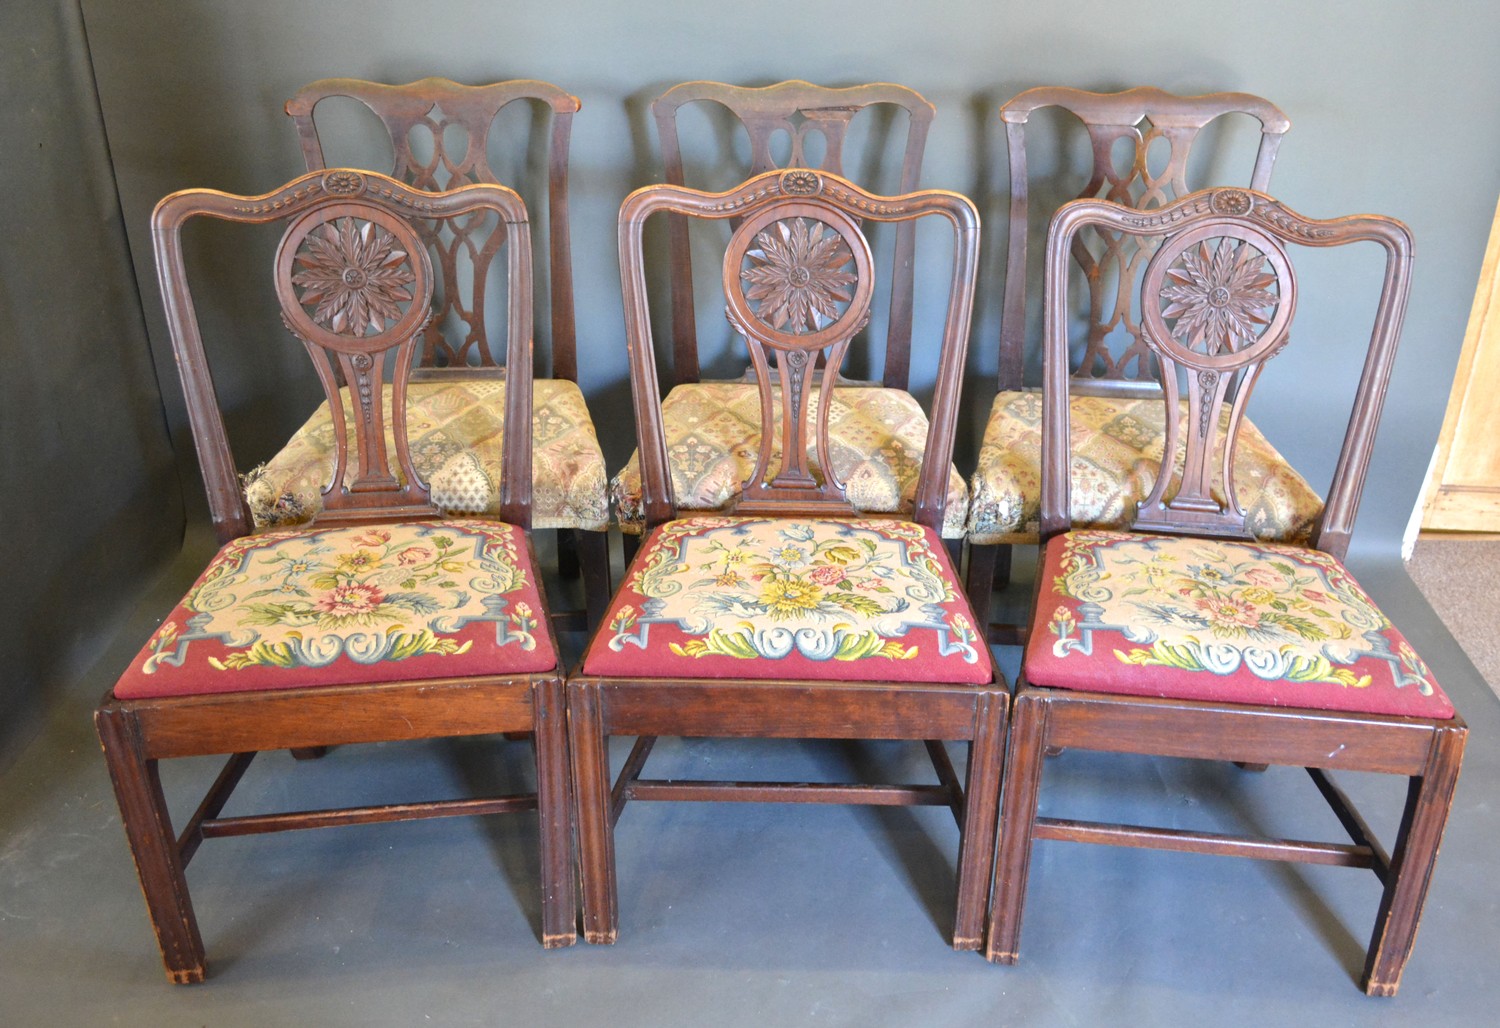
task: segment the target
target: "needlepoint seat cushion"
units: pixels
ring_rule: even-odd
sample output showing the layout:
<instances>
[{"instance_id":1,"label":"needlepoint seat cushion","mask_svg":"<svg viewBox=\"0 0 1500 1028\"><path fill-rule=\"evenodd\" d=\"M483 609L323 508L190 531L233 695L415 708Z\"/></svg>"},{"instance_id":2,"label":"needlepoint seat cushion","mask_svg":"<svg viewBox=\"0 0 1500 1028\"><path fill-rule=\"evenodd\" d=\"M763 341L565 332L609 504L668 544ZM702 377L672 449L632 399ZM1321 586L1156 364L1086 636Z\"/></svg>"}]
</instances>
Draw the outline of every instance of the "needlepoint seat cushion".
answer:
<instances>
[{"instance_id":1,"label":"needlepoint seat cushion","mask_svg":"<svg viewBox=\"0 0 1500 1028\"><path fill-rule=\"evenodd\" d=\"M1166 406L1159 397L1131 398L1078 395L1070 397L1070 420L1073 524L1098 528L1125 528L1134 516L1137 504L1149 495L1163 452ZM1000 392L993 404L971 488L968 535L974 544L1014 543L1035 540L1040 510L1041 393L1033 390ZM1245 509L1250 533L1258 539L1295 543L1306 542L1323 505L1320 497L1247 418L1242 427L1235 454L1234 471L1239 503Z\"/></svg>"},{"instance_id":2,"label":"needlepoint seat cushion","mask_svg":"<svg viewBox=\"0 0 1500 1028\"><path fill-rule=\"evenodd\" d=\"M266 533L237 539L225 545L132 663L115 688L114 696L124 699L550 671L559 663L522 530L499 522L458 520Z\"/></svg>"},{"instance_id":3,"label":"needlepoint seat cushion","mask_svg":"<svg viewBox=\"0 0 1500 1028\"><path fill-rule=\"evenodd\" d=\"M761 409L756 385L743 382L703 382L675 386L663 402L662 415L677 509L695 511L723 510L755 468L761 428ZM835 476L845 484L847 499L857 510L868 513L893 513L911 508L925 448L928 420L920 405L908 392L888 388L839 386L829 416L829 448ZM622 530L637 535L644 518L638 453L610 486ZM967 486L956 470L950 470L943 529L944 538L962 538L968 502ZM780 421L769 470L774 474L780 459ZM810 399L814 424L822 392L814 387ZM812 437L808 444L811 468L820 473Z\"/></svg>"},{"instance_id":4,"label":"needlepoint seat cushion","mask_svg":"<svg viewBox=\"0 0 1500 1028\"><path fill-rule=\"evenodd\" d=\"M1420 657L1337 559L1320 551L1277 544L1077 529L1051 539L1045 551L1038 602L1025 656L1026 678L1035 685L1109 693L1447 719L1454 708Z\"/></svg>"},{"instance_id":5,"label":"needlepoint seat cushion","mask_svg":"<svg viewBox=\"0 0 1500 1028\"><path fill-rule=\"evenodd\" d=\"M430 487L432 501L449 516L498 514L504 432L505 380L454 375L451 381L413 381L408 388L408 439L414 466ZM579 386L572 381L540 379L533 382L533 528L605 530L608 524L607 478L602 452ZM272 460L246 476L246 497L257 528L304 523L321 511L322 489L332 476L335 457L333 426L326 401ZM346 422L351 455L355 449L353 420ZM387 451L394 454L394 438L387 422ZM386 386L386 403L389 410L390 386Z\"/></svg>"},{"instance_id":6,"label":"needlepoint seat cushion","mask_svg":"<svg viewBox=\"0 0 1500 1028\"><path fill-rule=\"evenodd\" d=\"M938 534L921 525L893 519L799 519L691 516L662 525L648 536L584 659L584 674L659 678L820 679L988 684L994 675L987 646L976 631L964 596Z\"/></svg>"}]
</instances>

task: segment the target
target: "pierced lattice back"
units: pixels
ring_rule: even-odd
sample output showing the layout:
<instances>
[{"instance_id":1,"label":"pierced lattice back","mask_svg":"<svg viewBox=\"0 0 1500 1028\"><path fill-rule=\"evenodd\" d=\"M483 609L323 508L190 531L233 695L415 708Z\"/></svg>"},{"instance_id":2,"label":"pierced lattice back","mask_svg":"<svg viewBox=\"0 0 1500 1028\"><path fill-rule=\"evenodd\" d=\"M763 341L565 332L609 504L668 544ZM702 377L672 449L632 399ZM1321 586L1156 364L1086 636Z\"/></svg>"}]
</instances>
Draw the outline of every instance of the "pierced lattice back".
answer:
<instances>
[{"instance_id":1,"label":"pierced lattice back","mask_svg":"<svg viewBox=\"0 0 1500 1028\"><path fill-rule=\"evenodd\" d=\"M467 87L446 79L430 78L402 86L343 79L321 80L303 88L285 107L297 126L308 170L326 167L313 113L320 101L337 95L359 101L380 119L390 138L394 159L390 175L418 190L440 191L478 183L500 183L489 159L491 135L501 110L516 101L538 101L551 107L553 121L549 165L553 372L559 377L576 378L571 268L566 206L568 149L571 115L579 109L578 99L547 83L523 80ZM506 242L505 227L477 213L473 218L426 222L418 225L438 271L435 314L425 331L421 362L424 367L496 368L500 365L487 334L487 296L492 286L492 263Z\"/></svg>"},{"instance_id":2,"label":"pierced lattice back","mask_svg":"<svg viewBox=\"0 0 1500 1028\"><path fill-rule=\"evenodd\" d=\"M831 89L796 80L757 88L702 81L678 84L651 103L661 147L666 181L677 186L687 184L677 122L679 111L690 104L709 102L727 109L743 126L750 141L749 177L779 169L807 169L845 176L844 147L851 123L863 110L882 105L906 111L908 121L901 171L900 193L917 190L927 134L936 109L919 94L901 85L882 83ZM912 314L914 233L909 223L897 227L893 264L891 304L883 379L887 386L904 388L908 379ZM690 247L686 221L673 217L669 230L672 255L671 276L674 347L674 375L677 381L698 381L699 372ZM785 161L775 156L777 136L784 133L789 144ZM821 140L822 156L815 164L809 160L814 136Z\"/></svg>"},{"instance_id":3,"label":"pierced lattice back","mask_svg":"<svg viewBox=\"0 0 1500 1028\"><path fill-rule=\"evenodd\" d=\"M1137 89L1115 94L1098 94L1072 89L1044 87L1023 92L1001 108L1010 150L1012 180L1011 239L1007 265L1006 307L1002 329L1001 388L1020 388L1025 321L1026 237L1029 221L1025 130L1033 111L1058 106L1077 116L1088 133L1092 162L1090 177L1075 199L1104 199L1143 211L1165 206L1187 194L1186 170L1192 150L1204 128L1221 117L1241 112L1260 121L1263 134L1249 185L1258 191L1267 188L1280 139L1290 125L1284 115L1267 101L1245 94L1223 93L1184 98L1153 89ZM1101 230L1075 240L1071 253L1084 273L1087 293L1086 330L1073 376L1082 383L1150 383L1156 374L1134 302L1140 277L1152 256L1153 241ZM1121 140L1129 158L1121 160Z\"/></svg>"}]
</instances>

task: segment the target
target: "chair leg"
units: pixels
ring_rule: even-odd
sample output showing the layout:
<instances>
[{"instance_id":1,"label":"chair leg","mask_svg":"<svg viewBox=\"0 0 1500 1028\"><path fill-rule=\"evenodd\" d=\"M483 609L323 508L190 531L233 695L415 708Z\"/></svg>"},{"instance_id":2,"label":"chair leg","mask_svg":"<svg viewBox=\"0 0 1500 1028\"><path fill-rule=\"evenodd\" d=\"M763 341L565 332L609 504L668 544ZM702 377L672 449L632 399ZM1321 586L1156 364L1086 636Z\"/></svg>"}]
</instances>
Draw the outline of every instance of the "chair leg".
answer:
<instances>
[{"instance_id":1,"label":"chair leg","mask_svg":"<svg viewBox=\"0 0 1500 1028\"><path fill-rule=\"evenodd\" d=\"M991 545L971 545L969 547L969 559L965 583L965 590L976 621L977 629L982 637L987 633L994 585L998 547Z\"/></svg>"},{"instance_id":2,"label":"chair leg","mask_svg":"<svg viewBox=\"0 0 1500 1028\"><path fill-rule=\"evenodd\" d=\"M577 938L575 880L573 867L570 789L571 771L568 752L566 724L566 699L561 679L540 680L535 686L535 740L542 890L542 940L544 948L558 948L573 945Z\"/></svg>"},{"instance_id":3,"label":"chair leg","mask_svg":"<svg viewBox=\"0 0 1500 1028\"><path fill-rule=\"evenodd\" d=\"M555 533L556 552L559 577L565 580L570 580L578 576L580 568L577 544L577 531L569 529L558 529Z\"/></svg>"},{"instance_id":4,"label":"chair leg","mask_svg":"<svg viewBox=\"0 0 1500 1028\"><path fill-rule=\"evenodd\" d=\"M997 553L995 560L995 566L993 582L993 588L998 589L1006 587L1010 581L1012 562L1012 557L1014 550L1014 545L996 546Z\"/></svg>"},{"instance_id":5,"label":"chair leg","mask_svg":"<svg viewBox=\"0 0 1500 1028\"><path fill-rule=\"evenodd\" d=\"M1023 693L1012 707L1009 743L1006 758L986 957L991 962L1013 964L1017 962L1019 939L1033 840L1033 831L1046 749L1046 724L1049 707L1044 699Z\"/></svg>"},{"instance_id":6,"label":"chair leg","mask_svg":"<svg viewBox=\"0 0 1500 1028\"><path fill-rule=\"evenodd\" d=\"M584 585L587 626L590 631L597 627L605 614L611 595L611 578L609 560L609 536L607 532L580 531L574 533L577 539Z\"/></svg>"},{"instance_id":7,"label":"chair leg","mask_svg":"<svg viewBox=\"0 0 1500 1028\"><path fill-rule=\"evenodd\" d=\"M1387 874L1361 984L1368 995L1395 996L1403 970L1410 956L1460 768L1467 731L1463 726L1437 729L1423 776L1411 778L1405 810Z\"/></svg>"},{"instance_id":8,"label":"chair leg","mask_svg":"<svg viewBox=\"0 0 1500 1028\"><path fill-rule=\"evenodd\" d=\"M628 569L631 562L638 551L643 537L638 534L632 534L622 531L621 536L623 558L625 567Z\"/></svg>"},{"instance_id":9,"label":"chair leg","mask_svg":"<svg viewBox=\"0 0 1500 1028\"><path fill-rule=\"evenodd\" d=\"M959 848L957 900L953 945L956 950L976 951L982 947L986 900L993 861L1004 746L1007 695L998 691L981 694L976 712L974 738L971 742L966 781L964 819Z\"/></svg>"},{"instance_id":10,"label":"chair leg","mask_svg":"<svg viewBox=\"0 0 1500 1028\"><path fill-rule=\"evenodd\" d=\"M597 684L570 682L568 688L568 708L582 893L584 939L593 944L612 944L617 938L618 905L615 866L615 852L607 742L600 709L600 692Z\"/></svg>"},{"instance_id":11,"label":"chair leg","mask_svg":"<svg viewBox=\"0 0 1500 1028\"><path fill-rule=\"evenodd\" d=\"M113 706L96 711L95 723L121 813L121 817L169 980L179 985L203 982L206 973L204 948L186 884L183 867L160 782L156 760L147 759L134 715Z\"/></svg>"}]
</instances>

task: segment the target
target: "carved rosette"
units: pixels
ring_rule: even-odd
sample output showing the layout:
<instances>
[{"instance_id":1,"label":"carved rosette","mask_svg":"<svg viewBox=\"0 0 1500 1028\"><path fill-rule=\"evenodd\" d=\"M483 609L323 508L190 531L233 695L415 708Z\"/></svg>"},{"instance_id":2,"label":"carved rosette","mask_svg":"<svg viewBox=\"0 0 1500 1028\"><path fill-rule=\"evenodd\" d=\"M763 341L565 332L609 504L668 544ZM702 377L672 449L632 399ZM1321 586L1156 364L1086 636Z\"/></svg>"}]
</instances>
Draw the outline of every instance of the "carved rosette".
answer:
<instances>
[{"instance_id":1,"label":"carved rosette","mask_svg":"<svg viewBox=\"0 0 1500 1028\"><path fill-rule=\"evenodd\" d=\"M1248 214L1254 205L1252 196L1244 190L1236 189L1223 189L1214 193L1211 202L1213 213L1229 216L1239 217Z\"/></svg>"},{"instance_id":2,"label":"carved rosette","mask_svg":"<svg viewBox=\"0 0 1500 1028\"><path fill-rule=\"evenodd\" d=\"M414 297L410 287L416 280L409 255L390 232L372 222L346 217L325 224L308 233L296 252L291 282L297 289L296 300L305 308L310 308L313 322L338 335L359 337L383 332L387 324L401 320Z\"/></svg>"},{"instance_id":3,"label":"carved rosette","mask_svg":"<svg viewBox=\"0 0 1500 1028\"><path fill-rule=\"evenodd\" d=\"M1165 270L1165 283L1160 291L1161 317L1168 324L1171 335L1184 349L1211 356L1243 350L1258 341L1272 321L1281 300L1278 289L1278 277L1266 253L1247 240L1222 237L1216 243L1209 239L1181 252Z\"/></svg>"},{"instance_id":4,"label":"carved rosette","mask_svg":"<svg viewBox=\"0 0 1500 1028\"><path fill-rule=\"evenodd\" d=\"M325 191L331 195L346 196L356 195L364 191L365 185L364 177L356 172L345 170L335 170L323 175L322 184Z\"/></svg>"},{"instance_id":5,"label":"carved rosette","mask_svg":"<svg viewBox=\"0 0 1500 1028\"><path fill-rule=\"evenodd\" d=\"M741 272L745 298L757 318L774 329L796 335L816 332L840 318L849 305L858 276L847 268L854 264L854 255L837 230L825 223L809 218L800 217L777 221L757 234L754 247L745 252L746 265Z\"/></svg>"},{"instance_id":6,"label":"carved rosette","mask_svg":"<svg viewBox=\"0 0 1500 1028\"><path fill-rule=\"evenodd\" d=\"M794 169L786 172L780 178L780 186L783 193L790 195L815 195L821 191L822 185L822 179L817 173L806 169Z\"/></svg>"}]
</instances>

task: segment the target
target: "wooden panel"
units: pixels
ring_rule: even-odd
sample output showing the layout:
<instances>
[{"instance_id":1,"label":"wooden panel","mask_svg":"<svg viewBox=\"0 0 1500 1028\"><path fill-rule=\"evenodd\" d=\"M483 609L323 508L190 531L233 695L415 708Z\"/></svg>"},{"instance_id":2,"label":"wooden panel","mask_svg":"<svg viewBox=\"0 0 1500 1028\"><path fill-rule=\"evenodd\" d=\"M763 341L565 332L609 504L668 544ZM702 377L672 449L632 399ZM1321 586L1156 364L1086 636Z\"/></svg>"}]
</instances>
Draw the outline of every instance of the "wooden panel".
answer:
<instances>
[{"instance_id":1,"label":"wooden panel","mask_svg":"<svg viewBox=\"0 0 1500 1028\"><path fill-rule=\"evenodd\" d=\"M128 705L138 713L152 759L195 755L533 730L532 683L525 678L511 681L458 680L345 687L256 694L232 693L173 700L147 700Z\"/></svg>"},{"instance_id":2,"label":"wooden panel","mask_svg":"<svg viewBox=\"0 0 1500 1028\"><path fill-rule=\"evenodd\" d=\"M605 723L610 734L772 738L959 739L972 736L980 691L978 687L814 682L804 687L795 683L703 682L685 681L625 682L607 680L601 683Z\"/></svg>"},{"instance_id":3,"label":"wooden panel","mask_svg":"<svg viewBox=\"0 0 1500 1028\"><path fill-rule=\"evenodd\" d=\"M1417 775L1425 768L1434 733L1433 724L1415 719L1324 713L1298 709L1259 708L1180 701L1052 693L1047 741L1050 746L1192 758Z\"/></svg>"},{"instance_id":4,"label":"wooden panel","mask_svg":"<svg viewBox=\"0 0 1500 1028\"><path fill-rule=\"evenodd\" d=\"M1500 254L1500 207L1495 216L1438 446L1422 527L1427 530L1500 532L1500 449L1493 445L1494 427L1500 420L1500 393L1492 385L1500 376Z\"/></svg>"}]
</instances>

